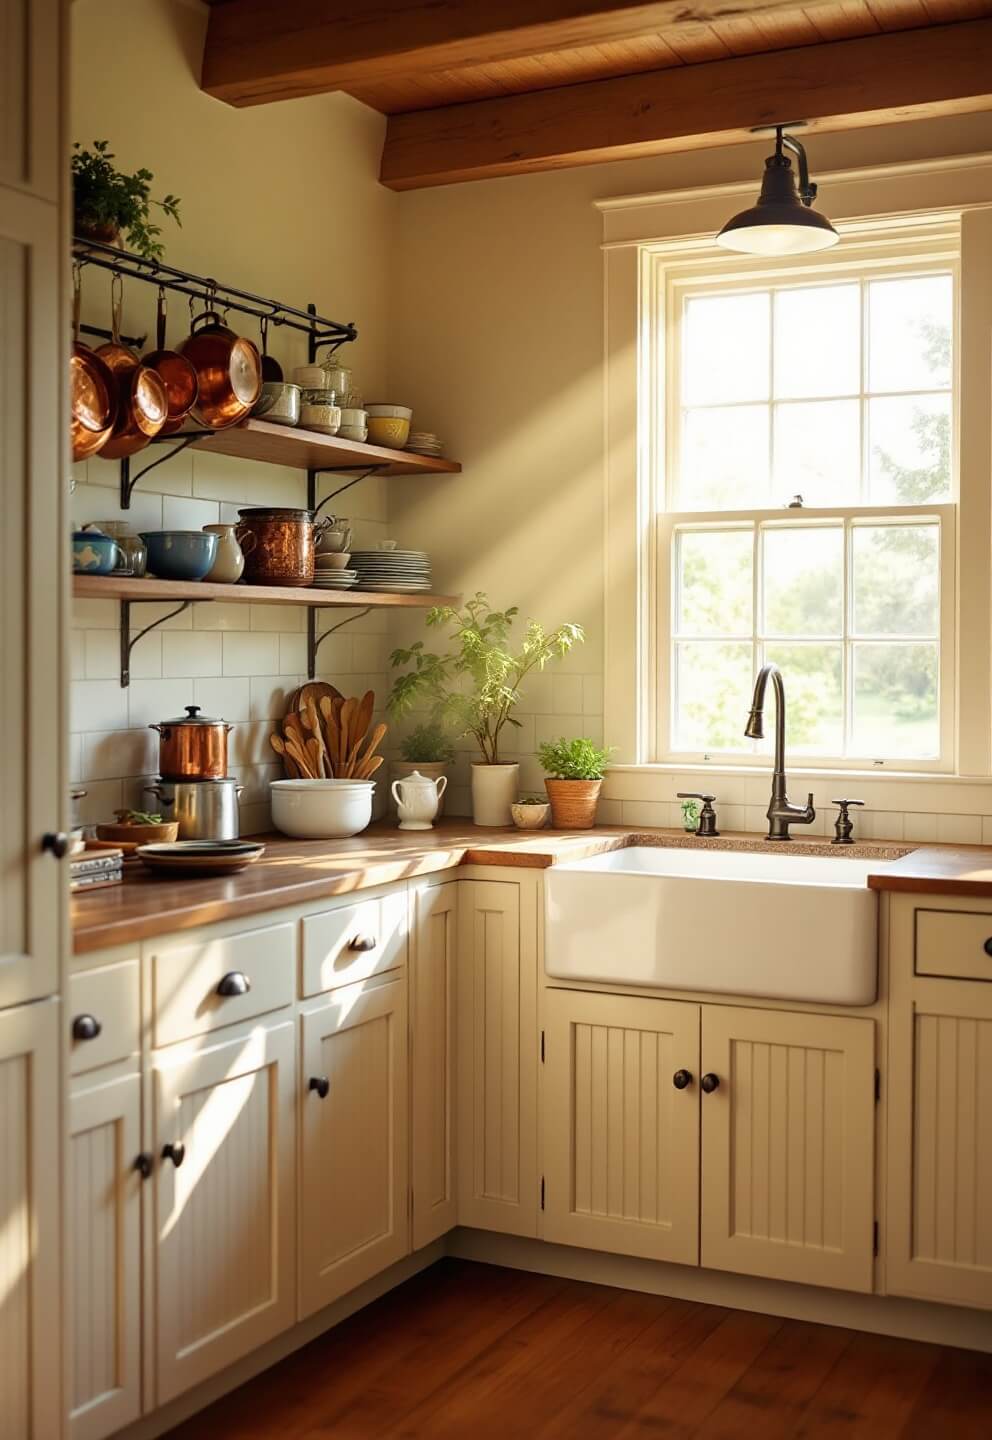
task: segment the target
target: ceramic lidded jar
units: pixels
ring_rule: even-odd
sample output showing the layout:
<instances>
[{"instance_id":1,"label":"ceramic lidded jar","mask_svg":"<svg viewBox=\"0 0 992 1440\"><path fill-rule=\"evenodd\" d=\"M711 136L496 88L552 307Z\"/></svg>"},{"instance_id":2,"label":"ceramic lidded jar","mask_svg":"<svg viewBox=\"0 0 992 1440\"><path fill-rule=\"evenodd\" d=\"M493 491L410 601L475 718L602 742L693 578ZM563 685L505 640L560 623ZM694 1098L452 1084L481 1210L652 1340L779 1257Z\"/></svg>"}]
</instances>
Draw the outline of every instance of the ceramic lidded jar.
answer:
<instances>
[{"instance_id":1,"label":"ceramic lidded jar","mask_svg":"<svg viewBox=\"0 0 992 1440\"><path fill-rule=\"evenodd\" d=\"M424 776L415 770L411 775L393 782L391 793L397 805L400 829L418 830L431 828L438 811L439 802L447 785L447 776L442 776L436 780Z\"/></svg>"}]
</instances>

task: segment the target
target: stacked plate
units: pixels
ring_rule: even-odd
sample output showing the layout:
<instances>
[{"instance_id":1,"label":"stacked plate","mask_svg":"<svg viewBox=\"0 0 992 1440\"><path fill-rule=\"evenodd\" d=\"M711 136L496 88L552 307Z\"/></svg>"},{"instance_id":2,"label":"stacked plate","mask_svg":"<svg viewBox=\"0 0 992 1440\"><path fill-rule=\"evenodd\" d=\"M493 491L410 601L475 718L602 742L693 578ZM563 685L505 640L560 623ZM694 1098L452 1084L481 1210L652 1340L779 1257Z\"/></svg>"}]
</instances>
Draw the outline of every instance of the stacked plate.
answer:
<instances>
[{"instance_id":1,"label":"stacked plate","mask_svg":"<svg viewBox=\"0 0 992 1440\"><path fill-rule=\"evenodd\" d=\"M434 432L411 432L404 448L415 453L427 456L440 456L443 452L442 443Z\"/></svg>"},{"instance_id":2,"label":"stacked plate","mask_svg":"<svg viewBox=\"0 0 992 1440\"><path fill-rule=\"evenodd\" d=\"M359 579L358 569L352 568L323 569L317 568L311 583L312 588L321 588L331 590L347 590L355 587Z\"/></svg>"},{"instance_id":3,"label":"stacked plate","mask_svg":"<svg viewBox=\"0 0 992 1440\"><path fill-rule=\"evenodd\" d=\"M426 552L397 550L375 550L371 551L352 551L352 564L358 573L357 590L382 591L390 593L425 593L431 590L431 568L430 559Z\"/></svg>"}]
</instances>

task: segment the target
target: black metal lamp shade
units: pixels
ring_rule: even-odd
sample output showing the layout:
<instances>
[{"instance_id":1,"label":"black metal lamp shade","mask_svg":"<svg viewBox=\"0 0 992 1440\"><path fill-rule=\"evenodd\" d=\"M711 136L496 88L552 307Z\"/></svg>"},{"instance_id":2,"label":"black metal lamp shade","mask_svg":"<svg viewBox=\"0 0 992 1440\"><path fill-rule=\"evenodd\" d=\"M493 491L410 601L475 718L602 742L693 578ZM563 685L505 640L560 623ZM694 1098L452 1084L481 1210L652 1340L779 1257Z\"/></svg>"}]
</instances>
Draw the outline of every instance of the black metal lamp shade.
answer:
<instances>
[{"instance_id":1,"label":"black metal lamp shade","mask_svg":"<svg viewBox=\"0 0 992 1440\"><path fill-rule=\"evenodd\" d=\"M757 255L785 255L814 252L835 245L840 237L828 219L811 208L816 195L816 186L809 182L805 153L798 141L778 130L775 153L766 159L761 191L756 204L731 218L717 235L716 242L724 248ZM785 145L796 153L800 161L799 185L789 157L782 152Z\"/></svg>"}]
</instances>

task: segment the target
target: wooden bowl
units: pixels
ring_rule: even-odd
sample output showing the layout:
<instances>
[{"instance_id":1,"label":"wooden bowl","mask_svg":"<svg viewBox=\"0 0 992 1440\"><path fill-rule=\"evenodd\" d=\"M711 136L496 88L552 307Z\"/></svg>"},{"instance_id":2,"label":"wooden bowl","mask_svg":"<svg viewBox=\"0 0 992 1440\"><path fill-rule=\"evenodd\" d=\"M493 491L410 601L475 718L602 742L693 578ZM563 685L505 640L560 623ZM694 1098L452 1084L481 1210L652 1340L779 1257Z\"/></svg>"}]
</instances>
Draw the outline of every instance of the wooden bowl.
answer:
<instances>
[{"instance_id":1,"label":"wooden bowl","mask_svg":"<svg viewBox=\"0 0 992 1440\"><path fill-rule=\"evenodd\" d=\"M144 825L119 823L99 824L96 828L96 838L103 841L127 844L131 846L160 843L170 843L177 840L179 827L178 821Z\"/></svg>"}]
</instances>

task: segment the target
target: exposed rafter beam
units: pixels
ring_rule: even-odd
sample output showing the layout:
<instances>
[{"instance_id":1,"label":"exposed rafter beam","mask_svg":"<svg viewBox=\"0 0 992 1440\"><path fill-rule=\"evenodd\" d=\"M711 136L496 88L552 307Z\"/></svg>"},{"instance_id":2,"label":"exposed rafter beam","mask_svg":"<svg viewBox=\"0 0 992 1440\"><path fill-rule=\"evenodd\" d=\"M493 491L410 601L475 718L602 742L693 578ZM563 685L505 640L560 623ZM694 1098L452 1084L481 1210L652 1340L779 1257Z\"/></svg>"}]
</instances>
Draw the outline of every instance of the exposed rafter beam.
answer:
<instances>
[{"instance_id":1,"label":"exposed rafter beam","mask_svg":"<svg viewBox=\"0 0 992 1440\"><path fill-rule=\"evenodd\" d=\"M232 0L214 5L210 13L201 80L203 90L234 105L243 106L342 89L363 89L388 77L413 76L434 70L487 64L560 50L662 33L676 25L836 6L836 0L585 0L321 0Z\"/></svg>"},{"instance_id":2,"label":"exposed rafter beam","mask_svg":"<svg viewBox=\"0 0 992 1440\"><path fill-rule=\"evenodd\" d=\"M389 119L381 169L382 182L400 190L627 158L748 139L751 127L789 119L806 119L819 129L838 129L932 114L992 109L992 19L879 35L675 68L394 116Z\"/></svg>"}]
</instances>

